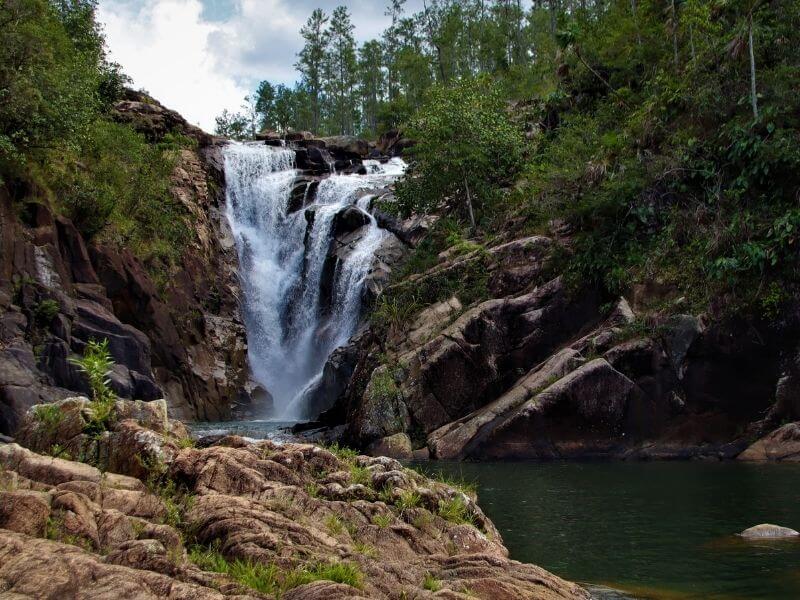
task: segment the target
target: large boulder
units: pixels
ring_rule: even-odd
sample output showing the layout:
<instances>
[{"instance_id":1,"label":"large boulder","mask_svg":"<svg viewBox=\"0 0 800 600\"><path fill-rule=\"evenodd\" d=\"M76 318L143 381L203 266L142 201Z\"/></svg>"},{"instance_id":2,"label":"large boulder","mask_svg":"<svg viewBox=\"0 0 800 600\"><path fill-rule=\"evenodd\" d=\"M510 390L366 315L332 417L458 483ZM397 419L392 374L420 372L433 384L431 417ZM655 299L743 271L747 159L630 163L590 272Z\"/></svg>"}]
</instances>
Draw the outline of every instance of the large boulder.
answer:
<instances>
[{"instance_id":1,"label":"large boulder","mask_svg":"<svg viewBox=\"0 0 800 600\"><path fill-rule=\"evenodd\" d=\"M337 159L341 160L358 159L367 157L370 151L369 143L365 140L351 136L334 136L322 138L328 151Z\"/></svg>"}]
</instances>

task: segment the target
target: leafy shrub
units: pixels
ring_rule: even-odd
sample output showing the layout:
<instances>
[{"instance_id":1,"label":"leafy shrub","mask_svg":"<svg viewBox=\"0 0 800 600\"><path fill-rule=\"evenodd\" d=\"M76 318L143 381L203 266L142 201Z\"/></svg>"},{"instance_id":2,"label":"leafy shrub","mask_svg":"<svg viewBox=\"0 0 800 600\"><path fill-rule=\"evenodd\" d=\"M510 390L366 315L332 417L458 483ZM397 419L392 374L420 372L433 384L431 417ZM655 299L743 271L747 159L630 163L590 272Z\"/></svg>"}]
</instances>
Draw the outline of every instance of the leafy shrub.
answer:
<instances>
[{"instance_id":1,"label":"leafy shrub","mask_svg":"<svg viewBox=\"0 0 800 600\"><path fill-rule=\"evenodd\" d=\"M50 323L60 311L60 304L55 299L44 299L35 306L34 313L36 320L41 323L46 324Z\"/></svg>"},{"instance_id":2,"label":"leafy shrub","mask_svg":"<svg viewBox=\"0 0 800 600\"><path fill-rule=\"evenodd\" d=\"M520 168L524 139L520 130L510 121L500 88L487 78L463 80L448 86L435 86L430 90L425 104L411 121L410 135L420 141L411 151L413 163L406 177L397 186L398 201L405 213L426 212L436 207L447 197L455 203L462 218L473 222L480 217L480 211L490 211L497 197L498 187L512 180Z\"/></svg>"}]
</instances>

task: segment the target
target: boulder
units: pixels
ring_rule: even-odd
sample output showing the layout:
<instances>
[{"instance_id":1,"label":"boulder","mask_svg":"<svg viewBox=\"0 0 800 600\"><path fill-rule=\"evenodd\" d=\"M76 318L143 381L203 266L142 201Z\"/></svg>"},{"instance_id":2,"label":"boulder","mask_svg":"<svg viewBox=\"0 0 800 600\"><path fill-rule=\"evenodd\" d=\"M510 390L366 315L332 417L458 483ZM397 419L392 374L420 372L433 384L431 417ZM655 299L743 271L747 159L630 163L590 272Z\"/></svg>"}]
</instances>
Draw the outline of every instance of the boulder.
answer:
<instances>
[{"instance_id":1,"label":"boulder","mask_svg":"<svg viewBox=\"0 0 800 600\"><path fill-rule=\"evenodd\" d=\"M369 216L356 206L347 206L337 213L334 218L331 234L334 238L344 236L366 225L370 222Z\"/></svg>"},{"instance_id":2,"label":"boulder","mask_svg":"<svg viewBox=\"0 0 800 600\"><path fill-rule=\"evenodd\" d=\"M752 444L736 458L742 461L773 461L800 462L800 422L794 422L785 424Z\"/></svg>"},{"instance_id":3,"label":"boulder","mask_svg":"<svg viewBox=\"0 0 800 600\"><path fill-rule=\"evenodd\" d=\"M341 160L356 159L367 157L370 151L369 144L366 140L360 139L353 136L334 136L322 138L328 151L337 159Z\"/></svg>"},{"instance_id":4,"label":"boulder","mask_svg":"<svg viewBox=\"0 0 800 600\"><path fill-rule=\"evenodd\" d=\"M787 538L800 536L800 532L789 528L771 524L760 524L744 530L737 535L747 539L764 539Z\"/></svg>"},{"instance_id":5,"label":"boulder","mask_svg":"<svg viewBox=\"0 0 800 600\"><path fill-rule=\"evenodd\" d=\"M598 358L585 364L548 386L525 402L484 438L479 448L475 448L471 455L483 458L564 458L594 456L612 456L629 443L626 434L627 425L626 420L641 392L633 382L610 366L604 359Z\"/></svg>"},{"instance_id":6,"label":"boulder","mask_svg":"<svg viewBox=\"0 0 800 600\"><path fill-rule=\"evenodd\" d=\"M413 452L411 440L405 433L398 433L373 442L368 449L369 454L376 456L385 456L396 459L407 460L413 458Z\"/></svg>"}]
</instances>

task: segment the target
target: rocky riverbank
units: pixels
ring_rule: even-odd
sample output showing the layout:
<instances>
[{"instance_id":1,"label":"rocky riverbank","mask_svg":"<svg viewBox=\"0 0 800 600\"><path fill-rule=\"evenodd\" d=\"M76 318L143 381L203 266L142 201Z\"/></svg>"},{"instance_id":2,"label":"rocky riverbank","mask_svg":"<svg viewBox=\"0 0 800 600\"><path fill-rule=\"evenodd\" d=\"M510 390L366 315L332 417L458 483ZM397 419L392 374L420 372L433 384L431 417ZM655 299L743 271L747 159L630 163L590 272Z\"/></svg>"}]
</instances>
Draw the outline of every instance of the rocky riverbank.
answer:
<instances>
[{"instance_id":1,"label":"rocky riverbank","mask_svg":"<svg viewBox=\"0 0 800 600\"><path fill-rule=\"evenodd\" d=\"M207 448L192 447L181 424L168 420L165 403L119 401L98 431L96 404L77 398L38 407L25 415L17 442L0 445L0 589L18 597L165 598L268 598L305 599L386 598L587 599L587 592L537 567L509 560L499 533L476 504L473 492L423 477L391 459L366 457L342 450L301 444L250 443L239 437L228 437Z\"/></svg>"}]
</instances>

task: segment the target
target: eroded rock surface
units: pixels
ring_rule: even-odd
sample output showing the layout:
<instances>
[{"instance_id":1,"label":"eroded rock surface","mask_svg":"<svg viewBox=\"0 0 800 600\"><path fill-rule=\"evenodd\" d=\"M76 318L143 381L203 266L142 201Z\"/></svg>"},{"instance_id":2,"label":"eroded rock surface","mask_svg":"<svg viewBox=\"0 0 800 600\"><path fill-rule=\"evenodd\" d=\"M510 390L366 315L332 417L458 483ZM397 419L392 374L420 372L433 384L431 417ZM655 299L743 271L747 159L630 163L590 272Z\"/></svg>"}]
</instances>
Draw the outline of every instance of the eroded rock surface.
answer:
<instances>
[{"instance_id":1,"label":"eroded rock surface","mask_svg":"<svg viewBox=\"0 0 800 600\"><path fill-rule=\"evenodd\" d=\"M284 599L383 598L588 599L586 591L537 567L509 560L500 535L469 494L406 469L394 459L358 456L304 444L251 443L231 436L206 449L177 446L177 426L162 419L162 411L121 402L117 411L127 422L155 435L149 443L160 450L162 462L143 479L132 462L119 463L121 473L104 472L91 465L39 454L16 444L0 444L0 588L11 597L58 598L271 598L280 591ZM87 407L74 402L62 404L65 425L53 436L61 446L69 445L69 427ZM233 571L219 567L237 562L248 565L263 565L257 592ZM350 575L344 578L323 570L338 565ZM34 433L47 427L31 416L30 428ZM435 581L438 592L428 590Z\"/></svg>"}]
</instances>

